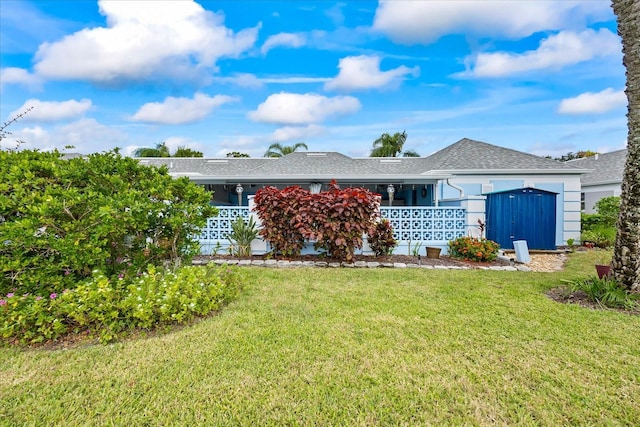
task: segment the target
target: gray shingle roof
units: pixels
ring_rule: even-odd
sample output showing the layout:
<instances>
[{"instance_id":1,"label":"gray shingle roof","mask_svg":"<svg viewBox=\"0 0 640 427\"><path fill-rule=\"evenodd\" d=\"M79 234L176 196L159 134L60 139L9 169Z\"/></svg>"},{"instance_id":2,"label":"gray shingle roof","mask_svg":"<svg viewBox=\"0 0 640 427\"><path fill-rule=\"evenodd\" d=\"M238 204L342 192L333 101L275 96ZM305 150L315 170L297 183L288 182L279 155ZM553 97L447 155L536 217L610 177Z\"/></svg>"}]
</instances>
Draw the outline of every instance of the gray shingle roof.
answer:
<instances>
[{"instance_id":1,"label":"gray shingle roof","mask_svg":"<svg viewBox=\"0 0 640 427\"><path fill-rule=\"evenodd\" d=\"M585 169L592 169L591 172L582 175L581 182L583 186L595 185L622 182L623 174L627 153L626 149L611 152L573 160L566 162L567 163Z\"/></svg>"},{"instance_id":2,"label":"gray shingle roof","mask_svg":"<svg viewBox=\"0 0 640 427\"><path fill-rule=\"evenodd\" d=\"M556 170L578 173L579 168L565 163L515 150L497 146L483 142L465 138L435 153L428 157L430 170L462 171L467 170L520 170L524 171L541 170L545 171Z\"/></svg>"},{"instance_id":3,"label":"gray shingle roof","mask_svg":"<svg viewBox=\"0 0 640 427\"><path fill-rule=\"evenodd\" d=\"M336 152L295 152L280 158L223 158L219 159L197 158L140 158L141 163L152 165L166 165L174 175L186 175L195 179L199 177L216 179L235 178L262 180L268 179L279 180L304 178L305 180L322 179L355 179L378 180L383 177L408 179L448 177L453 173L460 173L478 171L503 172L574 173L580 173L584 170L577 166L465 138L427 157L415 158L352 158Z\"/></svg>"},{"instance_id":4,"label":"gray shingle roof","mask_svg":"<svg viewBox=\"0 0 640 427\"><path fill-rule=\"evenodd\" d=\"M374 175L380 173L357 160L336 152L295 152L278 159L276 163L267 163L251 171L261 175L278 176L304 175L329 176L347 176Z\"/></svg>"},{"instance_id":5,"label":"gray shingle roof","mask_svg":"<svg viewBox=\"0 0 640 427\"><path fill-rule=\"evenodd\" d=\"M219 177L230 176L244 176L248 174L252 171L259 168L263 165L269 163L274 163L278 159L270 158L187 158L140 158L141 163L158 166L166 165L172 174L198 175Z\"/></svg>"}]
</instances>

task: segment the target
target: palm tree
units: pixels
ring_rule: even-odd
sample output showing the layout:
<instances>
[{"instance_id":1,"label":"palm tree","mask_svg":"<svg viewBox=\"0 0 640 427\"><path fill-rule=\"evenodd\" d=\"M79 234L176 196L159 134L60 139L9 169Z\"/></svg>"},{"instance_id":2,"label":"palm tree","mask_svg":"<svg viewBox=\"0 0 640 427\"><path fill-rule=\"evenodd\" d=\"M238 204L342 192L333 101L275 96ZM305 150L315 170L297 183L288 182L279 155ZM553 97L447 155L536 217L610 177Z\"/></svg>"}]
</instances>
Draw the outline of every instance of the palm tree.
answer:
<instances>
[{"instance_id":1,"label":"palm tree","mask_svg":"<svg viewBox=\"0 0 640 427\"><path fill-rule=\"evenodd\" d=\"M136 157L170 157L169 150L165 142L157 143L154 148L146 147L142 147L135 150L134 155Z\"/></svg>"},{"instance_id":2,"label":"palm tree","mask_svg":"<svg viewBox=\"0 0 640 427\"><path fill-rule=\"evenodd\" d=\"M267 151L264 155L264 157L282 157L286 155L290 154L296 151L300 148L308 149L307 145L303 142L299 142L291 146L284 146L279 143L274 143L269 146Z\"/></svg>"},{"instance_id":3,"label":"palm tree","mask_svg":"<svg viewBox=\"0 0 640 427\"><path fill-rule=\"evenodd\" d=\"M640 292L640 220L640 187L638 180L640 173L640 24L640 3L636 0L612 0L612 6L618 21L618 33L622 40L623 63L626 69L627 82L625 91L628 99L628 132L627 145L628 151L622 182L620 212L617 222L617 232L612 263L613 277L625 288L631 291Z\"/></svg>"},{"instance_id":4,"label":"palm tree","mask_svg":"<svg viewBox=\"0 0 640 427\"><path fill-rule=\"evenodd\" d=\"M421 157L418 153L412 150L402 151L407 138L406 130L401 133L397 132L393 136L388 133L384 133L377 139L373 142L373 149L369 157L397 157L400 153L404 157Z\"/></svg>"}]
</instances>

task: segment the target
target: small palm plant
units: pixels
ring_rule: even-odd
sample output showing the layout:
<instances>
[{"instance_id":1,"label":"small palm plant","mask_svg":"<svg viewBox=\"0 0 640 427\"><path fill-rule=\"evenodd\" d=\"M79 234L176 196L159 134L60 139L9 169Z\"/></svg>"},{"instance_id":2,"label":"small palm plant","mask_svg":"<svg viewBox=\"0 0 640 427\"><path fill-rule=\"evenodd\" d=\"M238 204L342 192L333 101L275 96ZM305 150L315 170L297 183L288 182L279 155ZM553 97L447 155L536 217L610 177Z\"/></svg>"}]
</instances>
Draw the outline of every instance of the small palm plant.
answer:
<instances>
[{"instance_id":1,"label":"small palm plant","mask_svg":"<svg viewBox=\"0 0 640 427\"><path fill-rule=\"evenodd\" d=\"M231 244L231 253L236 256L241 257L247 257L251 255L251 244L253 240L255 240L258 235L259 231L253 217L250 217L247 223L242 217L238 217L235 221L231 223L232 232L227 234L227 238Z\"/></svg>"}]
</instances>

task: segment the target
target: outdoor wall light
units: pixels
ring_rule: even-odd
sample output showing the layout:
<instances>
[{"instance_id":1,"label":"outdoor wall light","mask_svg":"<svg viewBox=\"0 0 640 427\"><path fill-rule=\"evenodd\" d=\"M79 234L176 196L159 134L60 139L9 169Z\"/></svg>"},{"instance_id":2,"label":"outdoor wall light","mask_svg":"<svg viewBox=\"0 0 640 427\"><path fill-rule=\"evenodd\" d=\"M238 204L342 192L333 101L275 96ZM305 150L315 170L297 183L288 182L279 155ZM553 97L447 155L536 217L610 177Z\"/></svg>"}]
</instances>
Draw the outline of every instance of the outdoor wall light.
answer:
<instances>
[{"instance_id":1,"label":"outdoor wall light","mask_svg":"<svg viewBox=\"0 0 640 427\"><path fill-rule=\"evenodd\" d=\"M389 206L392 206L395 192L395 188L393 184L389 184L387 187L387 191L389 198Z\"/></svg>"},{"instance_id":2,"label":"outdoor wall light","mask_svg":"<svg viewBox=\"0 0 640 427\"><path fill-rule=\"evenodd\" d=\"M238 206L241 206L242 204L242 194L244 190L242 185L239 182L236 186L235 190L238 196Z\"/></svg>"},{"instance_id":3,"label":"outdoor wall light","mask_svg":"<svg viewBox=\"0 0 640 427\"><path fill-rule=\"evenodd\" d=\"M322 186L322 183L314 182L315 183L311 183L309 187L310 189L311 194L319 194L321 190Z\"/></svg>"}]
</instances>

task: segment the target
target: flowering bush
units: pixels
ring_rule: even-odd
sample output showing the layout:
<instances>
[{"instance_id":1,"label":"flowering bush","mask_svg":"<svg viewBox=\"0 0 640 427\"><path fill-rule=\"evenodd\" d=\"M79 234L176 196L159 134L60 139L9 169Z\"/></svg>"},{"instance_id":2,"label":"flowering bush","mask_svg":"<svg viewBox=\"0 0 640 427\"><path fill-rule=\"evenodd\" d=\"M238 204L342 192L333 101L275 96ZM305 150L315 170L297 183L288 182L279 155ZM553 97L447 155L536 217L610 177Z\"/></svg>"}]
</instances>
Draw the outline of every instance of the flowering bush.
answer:
<instances>
[{"instance_id":1,"label":"flowering bush","mask_svg":"<svg viewBox=\"0 0 640 427\"><path fill-rule=\"evenodd\" d=\"M376 256L389 255L393 252L393 249L397 246L397 242L393 236L393 230L390 222L386 219L381 219L370 232L368 236L368 242L371 248L374 252Z\"/></svg>"},{"instance_id":2,"label":"flowering bush","mask_svg":"<svg viewBox=\"0 0 640 427\"><path fill-rule=\"evenodd\" d=\"M448 242L449 252L451 257L480 262L492 261L496 259L498 253L499 245L495 242L484 238L464 237L460 237L456 239Z\"/></svg>"},{"instance_id":3,"label":"flowering bush","mask_svg":"<svg viewBox=\"0 0 640 427\"><path fill-rule=\"evenodd\" d=\"M159 325L188 322L197 316L203 316L216 310L236 296L242 282L238 269L224 266L183 267L174 272L157 271L151 264L145 273L133 278L109 278L99 272L94 272L93 276L72 289L68 289L59 294L53 293L47 296L26 294L18 295L12 292L0 297L0 339L6 342L27 344L57 339L68 333L87 332L105 342L113 341L121 334L136 328L151 328Z\"/></svg>"}]
</instances>

